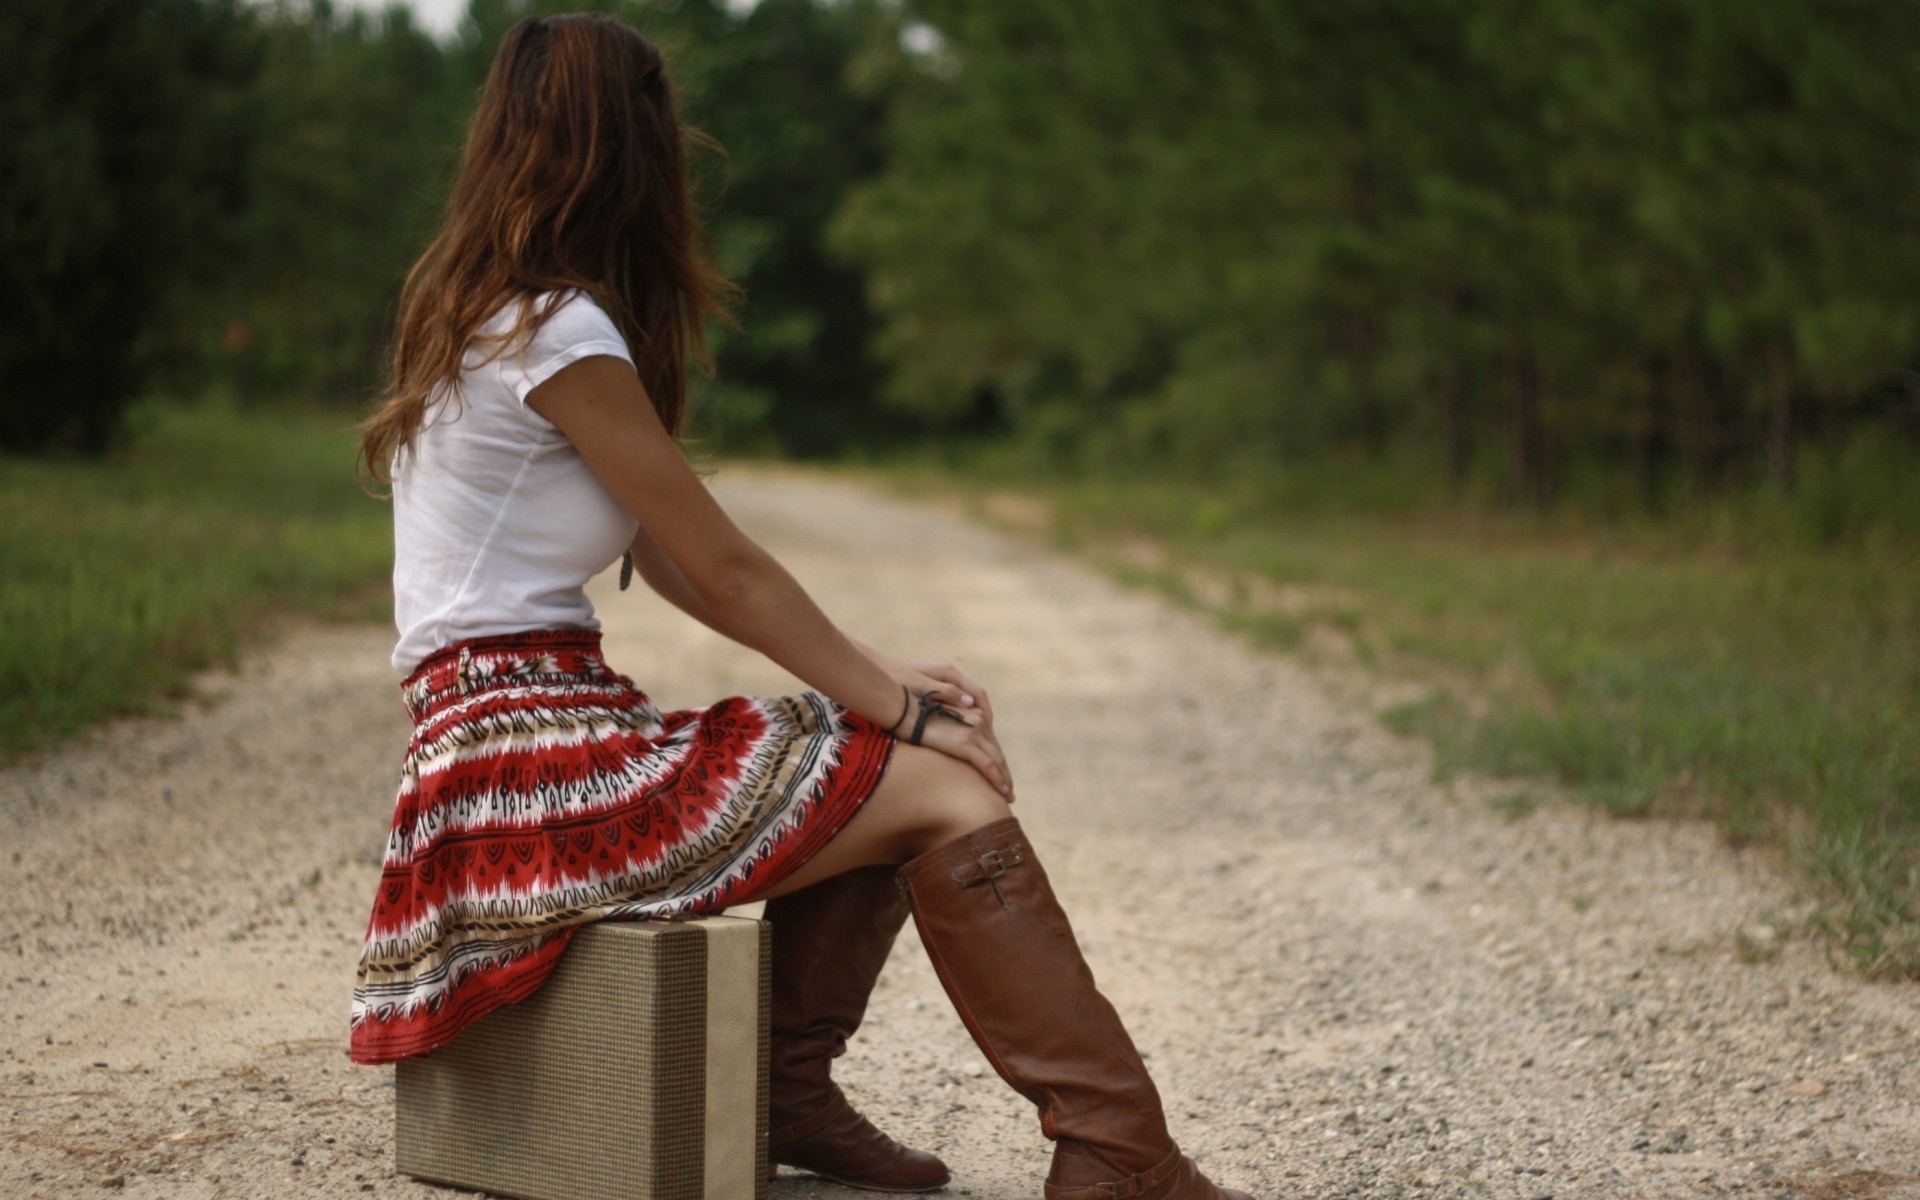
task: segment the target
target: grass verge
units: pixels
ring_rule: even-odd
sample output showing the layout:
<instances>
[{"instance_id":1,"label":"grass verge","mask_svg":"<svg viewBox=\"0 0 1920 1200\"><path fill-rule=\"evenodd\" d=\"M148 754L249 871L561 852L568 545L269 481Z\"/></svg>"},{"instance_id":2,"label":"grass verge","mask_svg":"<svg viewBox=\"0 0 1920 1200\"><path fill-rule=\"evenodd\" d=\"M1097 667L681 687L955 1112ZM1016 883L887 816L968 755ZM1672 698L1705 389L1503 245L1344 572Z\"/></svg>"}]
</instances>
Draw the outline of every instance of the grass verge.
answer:
<instances>
[{"instance_id":1,"label":"grass verge","mask_svg":"<svg viewBox=\"0 0 1920 1200\"><path fill-rule=\"evenodd\" d=\"M129 445L101 462L0 461L0 760L12 759L111 717L149 710L158 699L184 695L193 671L233 661L241 641L271 611L289 611L328 617L373 617L385 613L385 593L374 589L391 568L390 516L385 506L362 493L353 476L354 437L342 417L154 405L136 412Z\"/></svg>"},{"instance_id":2,"label":"grass verge","mask_svg":"<svg viewBox=\"0 0 1920 1200\"><path fill-rule=\"evenodd\" d=\"M1270 646L1344 657L1414 687L1418 698L1380 713L1391 728L1431 740L1439 777L1465 768L1503 778L1551 778L1619 816L1696 815L1716 820L1731 841L1775 844L1803 866L1824 898L1822 926L1867 976L1920 978L1920 548L1895 538L1822 546L1768 540L1741 528L1564 521L1559 524L1466 511L1392 516L1277 507L1258 490L1138 480L1014 481L990 471L914 466L900 471L966 493L988 514L1042 530L1125 579L1154 586Z\"/></svg>"}]
</instances>

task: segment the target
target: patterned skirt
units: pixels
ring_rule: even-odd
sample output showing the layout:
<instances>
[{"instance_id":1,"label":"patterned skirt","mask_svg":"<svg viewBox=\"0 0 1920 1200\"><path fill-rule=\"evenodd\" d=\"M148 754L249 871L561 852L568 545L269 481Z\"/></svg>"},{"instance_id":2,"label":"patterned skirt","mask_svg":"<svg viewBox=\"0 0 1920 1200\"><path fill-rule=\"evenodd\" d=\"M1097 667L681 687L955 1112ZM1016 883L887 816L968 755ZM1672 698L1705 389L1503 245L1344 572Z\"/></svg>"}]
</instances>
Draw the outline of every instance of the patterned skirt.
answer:
<instances>
[{"instance_id":1,"label":"patterned skirt","mask_svg":"<svg viewBox=\"0 0 1920 1200\"><path fill-rule=\"evenodd\" d=\"M604 664L597 631L542 630L459 642L432 655L400 686L413 725L351 1006L349 1056L355 1063L384 1063L432 1050L487 1013L539 989L583 922L709 912L754 901L812 856L851 818L881 780L895 742L882 728L815 692L775 699L733 697L703 709L663 713L628 679Z\"/></svg>"}]
</instances>

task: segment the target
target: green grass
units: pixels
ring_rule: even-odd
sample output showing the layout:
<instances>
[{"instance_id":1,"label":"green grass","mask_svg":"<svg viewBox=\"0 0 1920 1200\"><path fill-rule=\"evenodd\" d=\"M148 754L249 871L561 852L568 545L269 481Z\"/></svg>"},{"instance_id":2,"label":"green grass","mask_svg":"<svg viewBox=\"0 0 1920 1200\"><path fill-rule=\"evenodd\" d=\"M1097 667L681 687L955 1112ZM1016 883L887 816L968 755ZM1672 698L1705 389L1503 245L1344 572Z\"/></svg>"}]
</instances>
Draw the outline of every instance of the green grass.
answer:
<instances>
[{"instance_id":1,"label":"green grass","mask_svg":"<svg viewBox=\"0 0 1920 1200\"><path fill-rule=\"evenodd\" d=\"M1327 655L1418 685L1424 698L1380 714L1391 728L1432 740L1440 777L1465 769L1513 780L1552 779L1618 815L1699 814L1717 821L1731 841L1778 845L1803 866L1825 900L1823 921L1833 944L1871 976L1920 978L1920 545L1894 535L1845 540L1777 536L1779 523L1722 511L1664 524L1570 517L1551 523L1466 507L1395 513L1343 511L1336 499L1311 506L1274 503L1275 487L1094 479L1034 484L976 466L946 480L980 497L1012 492L1043 501L1050 536L1127 578L1214 613L1226 624L1280 650ZM927 465L904 468L924 481Z\"/></svg>"},{"instance_id":2,"label":"green grass","mask_svg":"<svg viewBox=\"0 0 1920 1200\"><path fill-rule=\"evenodd\" d=\"M152 710L157 700L184 695L193 671L232 661L243 640L272 611L328 617L370 617L383 613L384 596L373 589L391 569L390 513L358 488L353 473L354 438L347 418L153 405L136 411L129 446L98 463L0 458L0 730L0 759L15 758L113 716Z\"/></svg>"}]
</instances>

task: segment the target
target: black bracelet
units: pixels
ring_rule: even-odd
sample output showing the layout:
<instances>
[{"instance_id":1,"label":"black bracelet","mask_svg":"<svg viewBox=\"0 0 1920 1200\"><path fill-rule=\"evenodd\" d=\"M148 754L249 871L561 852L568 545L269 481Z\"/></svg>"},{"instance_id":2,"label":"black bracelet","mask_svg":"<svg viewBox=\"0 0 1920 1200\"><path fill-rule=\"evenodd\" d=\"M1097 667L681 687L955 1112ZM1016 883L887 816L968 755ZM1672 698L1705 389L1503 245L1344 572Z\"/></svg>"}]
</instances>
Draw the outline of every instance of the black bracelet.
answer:
<instances>
[{"instance_id":1,"label":"black bracelet","mask_svg":"<svg viewBox=\"0 0 1920 1200\"><path fill-rule=\"evenodd\" d=\"M971 723L966 721L958 712L933 699L930 692L920 694L920 711L911 733L907 739L910 745L921 745L925 727L930 718L937 716L945 718L971 728Z\"/></svg>"},{"instance_id":2,"label":"black bracelet","mask_svg":"<svg viewBox=\"0 0 1920 1200\"><path fill-rule=\"evenodd\" d=\"M902 683L903 699L903 708L899 717L887 727L889 734L894 733L902 721L904 721L911 706L912 696L906 684Z\"/></svg>"}]
</instances>

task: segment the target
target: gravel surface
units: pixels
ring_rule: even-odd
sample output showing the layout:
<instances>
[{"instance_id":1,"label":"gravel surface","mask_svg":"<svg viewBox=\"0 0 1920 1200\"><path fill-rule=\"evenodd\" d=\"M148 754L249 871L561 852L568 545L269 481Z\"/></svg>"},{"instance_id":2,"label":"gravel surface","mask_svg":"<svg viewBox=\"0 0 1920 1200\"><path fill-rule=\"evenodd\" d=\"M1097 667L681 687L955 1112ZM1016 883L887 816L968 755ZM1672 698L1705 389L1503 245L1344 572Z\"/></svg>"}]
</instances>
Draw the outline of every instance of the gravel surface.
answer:
<instances>
[{"instance_id":1,"label":"gravel surface","mask_svg":"<svg viewBox=\"0 0 1920 1200\"><path fill-rule=\"evenodd\" d=\"M1367 687L1265 655L1148 595L1121 590L1080 565L934 509L804 474L726 471L715 490L845 627L888 649L956 658L990 687L1019 785L1018 813L1034 836L1100 979L1150 1058L1177 1137L1214 1177L1271 1200L1287 1197L1920 1197L1916 987L1866 984L1832 969L1807 937L1790 877L1763 855L1726 848L1704 824L1613 821L1512 785L1432 784L1424 750L1386 734L1370 716ZM354 1068L344 1057L347 1004L407 726L388 666L389 629L295 627L175 717L123 722L0 776L0 1197L453 1196L392 1173L392 1069ZM1048 1157L1030 1108L994 1076L953 1015L908 927L839 1077L883 1127L948 1159L957 1196L1037 1200ZM596 584L610 660L671 707L796 686L780 672L639 594ZM775 1197L853 1197L862 1193L784 1176Z\"/></svg>"}]
</instances>

